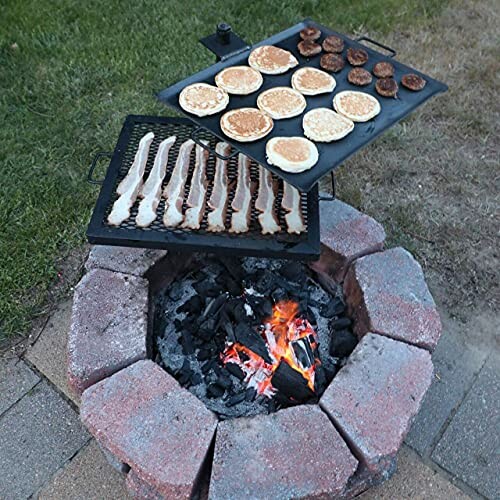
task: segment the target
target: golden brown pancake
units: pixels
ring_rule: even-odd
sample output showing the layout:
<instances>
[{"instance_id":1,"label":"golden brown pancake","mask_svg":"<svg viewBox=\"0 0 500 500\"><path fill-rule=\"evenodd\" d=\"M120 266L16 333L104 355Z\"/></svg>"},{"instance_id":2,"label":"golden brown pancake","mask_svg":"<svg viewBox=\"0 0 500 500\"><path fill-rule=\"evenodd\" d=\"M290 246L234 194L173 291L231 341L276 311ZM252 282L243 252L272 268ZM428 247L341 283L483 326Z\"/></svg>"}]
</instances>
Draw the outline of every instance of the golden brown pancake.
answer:
<instances>
[{"instance_id":1,"label":"golden brown pancake","mask_svg":"<svg viewBox=\"0 0 500 500\"><path fill-rule=\"evenodd\" d=\"M267 142L266 149L267 160L269 164L274 165L285 171L295 173L302 172L311 168L316 164L319 156L318 151L314 143L302 137L274 137Z\"/></svg>"},{"instance_id":2,"label":"golden brown pancake","mask_svg":"<svg viewBox=\"0 0 500 500\"><path fill-rule=\"evenodd\" d=\"M248 66L233 66L225 69L218 73L215 77L215 82L218 87L221 88L230 94L243 95L247 95L256 91L260 88L263 82L263 78L260 72Z\"/></svg>"},{"instance_id":3,"label":"golden brown pancake","mask_svg":"<svg viewBox=\"0 0 500 500\"><path fill-rule=\"evenodd\" d=\"M222 116L220 122L221 128L225 135L240 142L251 142L259 139L267 135L273 128L273 119L260 110L255 108L240 108L229 111Z\"/></svg>"},{"instance_id":4,"label":"golden brown pancake","mask_svg":"<svg viewBox=\"0 0 500 500\"><path fill-rule=\"evenodd\" d=\"M376 98L366 93L357 91L342 91L335 95L333 102L334 109L339 113L355 122L364 122L369 120L376 116L380 111L380 104Z\"/></svg>"},{"instance_id":5,"label":"golden brown pancake","mask_svg":"<svg viewBox=\"0 0 500 500\"><path fill-rule=\"evenodd\" d=\"M287 87L275 87L261 93L257 99L257 105L259 109L265 112L274 119L282 119L289 118L300 115L304 110L306 106L306 101L302 94L294 89Z\"/></svg>"},{"instance_id":6,"label":"golden brown pancake","mask_svg":"<svg viewBox=\"0 0 500 500\"><path fill-rule=\"evenodd\" d=\"M335 79L327 73L318 69L310 67L304 67L297 70L292 76L291 83L293 88L305 95L316 95L333 91L336 85Z\"/></svg>"},{"instance_id":7,"label":"golden brown pancake","mask_svg":"<svg viewBox=\"0 0 500 500\"><path fill-rule=\"evenodd\" d=\"M295 67L298 63L297 59L289 51L273 46L266 45L255 48L251 53L248 59L248 65L264 74L279 74L284 73L289 69Z\"/></svg>"},{"instance_id":8,"label":"golden brown pancake","mask_svg":"<svg viewBox=\"0 0 500 500\"><path fill-rule=\"evenodd\" d=\"M303 118L303 123L304 135L315 142L329 142L341 139L350 133L354 128L354 123L349 119L328 108L316 108L307 112Z\"/></svg>"},{"instance_id":9,"label":"golden brown pancake","mask_svg":"<svg viewBox=\"0 0 500 500\"><path fill-rule=\"evenodd\" d=\"M226 91L215 86L204 83L195 83L184 88L179 95L179 105L186 111L201 117L218 113L226 107L229 102L229 97Z\"/></svg>"}]
</instances>

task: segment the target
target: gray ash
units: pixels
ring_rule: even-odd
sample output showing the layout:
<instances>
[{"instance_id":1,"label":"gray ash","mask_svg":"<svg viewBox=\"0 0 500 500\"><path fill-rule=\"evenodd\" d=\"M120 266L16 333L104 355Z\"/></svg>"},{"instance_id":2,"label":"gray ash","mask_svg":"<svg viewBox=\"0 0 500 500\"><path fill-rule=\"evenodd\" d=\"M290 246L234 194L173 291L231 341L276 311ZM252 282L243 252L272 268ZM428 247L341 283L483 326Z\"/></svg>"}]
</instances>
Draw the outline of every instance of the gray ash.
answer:
<instances>
[{"instance_id":1,"label":"gray ash","mask_svg":"<svg viewBox=\"0 0 500 500\"><path fill-rule=\"evenodd\" d=\"M194 259L191 267L156 295L154 326L156 357L158 363L201 400L222 419L273 412L282 407L303 403L316 402L354 347L357 341L350 328L350 321L345 315L345 308L340 287L331 282L321 285L306 265L296 262L250 258L199 257ZM283 361L273 375L273 386L277 391L272 398L261 394L247 384L243 370L233 362L223 363L222 355L227 345L235 342L244 346L268 363L272 362L263 331L263 321L271 316L275 303L289 299L298 303L300 317L311 325L316 333L317 343L309 342L306 337L294 343L293 350L301 364L308 365L316 358L314 392L310 389L302 375Z\"/></svg>"}]
</instances>

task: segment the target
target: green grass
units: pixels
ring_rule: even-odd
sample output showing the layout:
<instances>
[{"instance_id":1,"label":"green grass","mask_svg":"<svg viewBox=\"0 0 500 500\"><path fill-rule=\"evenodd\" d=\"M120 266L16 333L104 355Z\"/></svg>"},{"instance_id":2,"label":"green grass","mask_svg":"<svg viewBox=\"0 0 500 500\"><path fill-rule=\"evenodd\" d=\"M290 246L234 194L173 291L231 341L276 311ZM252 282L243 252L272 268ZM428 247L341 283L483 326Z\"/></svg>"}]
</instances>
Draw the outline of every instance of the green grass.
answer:
<instances>
[{"instance_id":1,"label":"green grass","mask_svg":"<svg viewBox=\"0 0 500 500\"><path fill-rule=\"evenodd\" d=\"M155 92L212 62L213 56L197 43L198 38L211 33L219 20L226 20L251 44L308 16L344 32L369 31L387 32L397 25L410 26L435 14L443 4L437 0L368 0L356 2L341 0L335 2L304 0L282 2L261 0L250 2L229 1L193 2L163 1L92 1L48 0L33 1L3 0L0 24L0 202L0 338L26 331L33 317L48 299L48 291L57 277L56 260L84 241L84 232L98 191L85 183L85 175L93 154L99 150L112 150L124 116L128 114L168 114L168 110L155 101Z\"/></svg>"}]
</instances>

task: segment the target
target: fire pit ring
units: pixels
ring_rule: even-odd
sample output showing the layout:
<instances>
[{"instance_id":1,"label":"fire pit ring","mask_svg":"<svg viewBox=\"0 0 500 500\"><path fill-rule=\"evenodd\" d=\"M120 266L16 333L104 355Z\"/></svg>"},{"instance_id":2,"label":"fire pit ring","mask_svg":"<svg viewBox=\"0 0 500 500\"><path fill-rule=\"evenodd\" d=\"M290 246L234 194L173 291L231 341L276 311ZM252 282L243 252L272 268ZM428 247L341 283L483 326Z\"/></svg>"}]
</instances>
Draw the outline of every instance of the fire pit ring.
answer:
<instances>
[{"instance_id":1,"label":"fire pit ring","mask_svg":"<svg viewBox=\"0 0 500 500\"><path fill-rule=\"evenodd\" d=\"M185 258L161 251L94 246L86 264L87 273L76 288L68 347L68 372L70 385L82 397L81 418L116 467L127 473L127 484L135 498L254 498L351 497L389 478L395 470L396 455L430 384L432 375L431 354L442 332L439 316L419 265L407 251L401 248L383 249L385 234L378 222L338 200L324 207L321 217L322 252L320 260L310 266L326 279L341 283L356 333L360 339L357 347L316 404L296 406L265 415L221 421L198 399L150 359L151 347L148 335L148 307L150 294L168 283L172 269L179 269Z\"/></svg>"}]
</instances>

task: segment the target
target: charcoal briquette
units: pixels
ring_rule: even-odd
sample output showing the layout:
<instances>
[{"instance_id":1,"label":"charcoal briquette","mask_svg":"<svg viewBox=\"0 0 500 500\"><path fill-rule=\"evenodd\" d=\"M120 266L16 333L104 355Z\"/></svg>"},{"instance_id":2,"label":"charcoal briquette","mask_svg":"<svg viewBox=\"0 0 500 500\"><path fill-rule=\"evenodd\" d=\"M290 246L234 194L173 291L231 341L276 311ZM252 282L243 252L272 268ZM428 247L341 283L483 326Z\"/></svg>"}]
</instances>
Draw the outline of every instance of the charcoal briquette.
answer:
<instances>
[{"instance_id":1,"label":"charcoal briquette","mask_svg":"<svg viewBox=\"0 0 500 500\"><path fill-rule=\"evenodd\" d=\"M229 398L226 403L226 406L230 407L245 401L246 395L245 391L235 395Z\"/></svg>"},{"instance_id":2,"label":"charcoal briquette","mask_svg":"<svg viewBox=\"0 0 500 500\"><path fill-rule=\"evenodd\" d=\"M225 366L226 370L234 376L240 380L242 380L245 378L245 374L241 368L236 364L232 362L228 362Z\"/></svg>"},{"instance_id":3,"label":"charcoal briquette","mask_svg":"<svg viewBox=\"0 0 500 500\"><path fill-rule=\"evenodd\" d=\"M349 318L345 317L341 317L331 322L331 327L335 330L341 330L350 327L352 322Z\"/></svg>"},{"instance_id":4,"label":"charcoal briquette","mask_svg":"<svg viewBox=\"0 0 500 500\"><path fill-rule=\"evenodd\" d=\"M224 393L224 389L223 388L216 384L209 384L207 388L207 396L211 398L217 398L221 397Z\"/></svg>"},{"instance_id":5,"label":"charcoal briquette","mask_svg":"<svg viewBox=\"0 0 500 500\"><path fill-rule=\"evenodd\" d=\"M357 337L350 331L346 329L336 330L332 332L330 343L330 352L331 356L342 358L350 355L356 346L358 341Z\"/></svg>"},{"instance_id":6,"label":"charcoal briquette","mask_svg":"<svg viewBox=\"0 0 500 500\"><path fill-rule=\"evenodd\" d=\"M245 400L249 402L253 401L256 398L257 392L255 388L248 388L245 392Z\"/></svg>"}]
</instances>

